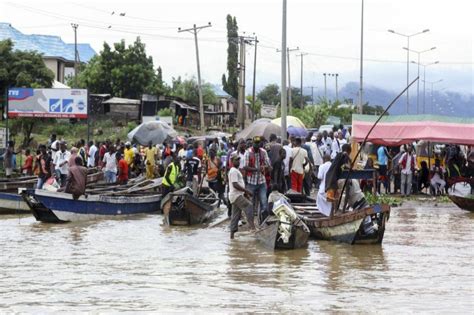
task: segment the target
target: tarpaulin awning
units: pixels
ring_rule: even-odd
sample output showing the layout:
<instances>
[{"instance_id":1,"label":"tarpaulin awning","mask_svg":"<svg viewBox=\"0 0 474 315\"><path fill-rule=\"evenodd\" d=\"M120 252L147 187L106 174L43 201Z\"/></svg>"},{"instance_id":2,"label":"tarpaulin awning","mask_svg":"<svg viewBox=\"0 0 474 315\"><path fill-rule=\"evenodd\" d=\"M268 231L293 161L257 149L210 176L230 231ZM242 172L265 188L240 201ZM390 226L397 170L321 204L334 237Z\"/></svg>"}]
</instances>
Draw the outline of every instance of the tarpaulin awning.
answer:
<instances>
[{"instance_id":1,"label":"tarpaulin awning","mask_svg":"<svg viewBox=\"0 0 474 315\"><path fill-rule=\"evenodd\" d=\"M452 144L474 145L474 117L454 117L431 115L398 115L396 116L387 116L383 117L366 140L375 144L390 146L397 146L415 141L422 140L441 143ZM352 117L352 127L353 139L357 142L362 142L379 116L371 115L358 115L354 114Z\"/></svg>"}]
</instances>

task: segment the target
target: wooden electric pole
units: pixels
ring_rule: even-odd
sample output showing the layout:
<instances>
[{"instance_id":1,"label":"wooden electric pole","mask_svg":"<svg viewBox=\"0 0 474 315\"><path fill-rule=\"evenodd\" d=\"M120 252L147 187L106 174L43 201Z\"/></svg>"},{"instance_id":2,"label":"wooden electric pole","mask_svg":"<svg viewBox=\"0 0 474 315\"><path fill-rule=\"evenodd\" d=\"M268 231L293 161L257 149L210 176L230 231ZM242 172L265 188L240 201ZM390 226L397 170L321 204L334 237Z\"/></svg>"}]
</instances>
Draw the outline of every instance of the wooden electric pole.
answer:
<instances>
[{"instance_id":1,"label":"wooden electric pole","mask_svg":"<svg viewBox=\"0 0 474 315\"><path fill-rule=\"evenodd\" d=\"M196 55L197 67L198 83L199 103L200 121L200 125L201 133L204 133L205 129L204 114L204 109L202 89L201 80L200 66L199 51L198 43L197 34L201 29L207 28L212 26L210 22L206 25L197 27L195 23L192 28L184 29L178 28L178 33L185 32L189 32L193 34L194 34L195 44Z\"/></svg>"}]
</instances>

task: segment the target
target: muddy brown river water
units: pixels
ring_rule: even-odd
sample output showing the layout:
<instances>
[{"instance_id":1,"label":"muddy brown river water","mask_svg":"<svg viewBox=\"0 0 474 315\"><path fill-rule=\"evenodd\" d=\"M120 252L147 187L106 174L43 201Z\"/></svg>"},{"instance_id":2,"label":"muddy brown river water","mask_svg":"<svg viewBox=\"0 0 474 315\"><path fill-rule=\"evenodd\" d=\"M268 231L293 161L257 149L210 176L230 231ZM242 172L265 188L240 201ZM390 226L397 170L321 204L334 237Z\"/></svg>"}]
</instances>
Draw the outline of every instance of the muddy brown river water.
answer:
<instances>
[{"instance_id":1,"label":"muddy brown river water","mask_svg":"<svg viewBox=\"0 0 474 315\"><path fill-rule=\"evenodd\" d=\"M450 204L435 205L431 203L414 202L393 209L382 245L356 246L311 240L307 249L291 251L269 251L263 248L249 235L236 235L236 240L230 241L228 232L222 227L208 228L169 228L161 225L162 217L157 214L130 219L100 221L92 223L53 225L36 222L31 216L18 217L12 216L0 217L0 313L13 312L41 313L88 312L119 312L240 313L244 312L277 313L358 312L404 313L409 312L472 313L474 309L474 214L461 210Z\"/></svg>"}]
</instances>

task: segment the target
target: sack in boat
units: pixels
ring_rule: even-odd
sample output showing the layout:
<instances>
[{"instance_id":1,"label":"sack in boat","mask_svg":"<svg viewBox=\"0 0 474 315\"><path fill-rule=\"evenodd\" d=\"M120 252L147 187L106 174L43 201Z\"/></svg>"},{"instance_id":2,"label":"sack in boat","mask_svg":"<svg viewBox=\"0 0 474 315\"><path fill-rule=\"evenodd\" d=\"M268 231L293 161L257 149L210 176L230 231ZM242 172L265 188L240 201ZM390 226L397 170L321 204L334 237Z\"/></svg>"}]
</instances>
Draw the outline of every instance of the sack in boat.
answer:
<instances>
[{"instance_id":1,"label":"sack in boat","mask_svg":"<svg viewBox=\"0 0 474 315\"><path fill-rule=\"evenodd\" d=\"M329 189L326 194L326 199L331 202L335 201L336 199L336 190L334 189Z\"/></svg>"},{"instance_id":2,"label":"sack in boat","mask_svg":"<svg viewBox=\"0 0 474 315\"><path fill-rule=\"evenodd\" d=\"M44 189L48 191L55 192L60 188L60 186L54 177L49 177L51 178L47 179L43 186L43 190Z\"/></svg>"}]
</instances>

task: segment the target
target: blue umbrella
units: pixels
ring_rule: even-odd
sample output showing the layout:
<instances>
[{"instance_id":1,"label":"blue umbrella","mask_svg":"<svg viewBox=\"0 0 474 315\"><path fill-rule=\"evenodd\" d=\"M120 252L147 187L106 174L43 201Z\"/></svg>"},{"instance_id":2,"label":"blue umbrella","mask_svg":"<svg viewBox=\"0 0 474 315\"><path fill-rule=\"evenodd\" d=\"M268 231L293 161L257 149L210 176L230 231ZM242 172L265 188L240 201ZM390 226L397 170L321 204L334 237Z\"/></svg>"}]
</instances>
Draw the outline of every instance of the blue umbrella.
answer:
<instances>
[{"instance_id":1,"label":"blue umbrella","mask_svg":"<svg viewBox=\"0 0 474 315\"><path fill-rule=\"evenodd\" d=\"M288 134L291 136L302 138L302 137L306 137L308 134L307 130L305 128L299 127L289 126L287 129Z\"/></svg>"}]
</instances>

